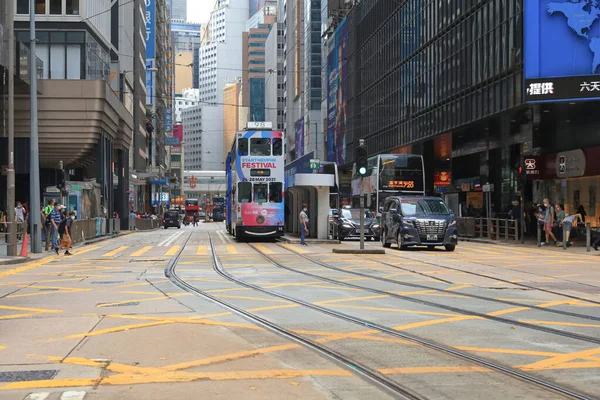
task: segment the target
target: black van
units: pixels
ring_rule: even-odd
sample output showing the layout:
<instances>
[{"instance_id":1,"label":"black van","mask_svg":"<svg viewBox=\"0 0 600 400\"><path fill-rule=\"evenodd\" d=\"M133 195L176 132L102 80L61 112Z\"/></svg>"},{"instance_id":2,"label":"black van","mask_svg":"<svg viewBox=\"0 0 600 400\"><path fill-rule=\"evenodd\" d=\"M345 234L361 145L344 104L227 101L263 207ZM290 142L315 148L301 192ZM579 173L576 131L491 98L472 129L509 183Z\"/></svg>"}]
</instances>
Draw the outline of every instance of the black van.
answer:
<instances>
[{"instance_id":1,"label":"black van","mask_svg":"<svg viewBox=\"0 0 600 400\"><path fill-rule=\"evenodd\" d=\"M166 229L169 227L174 227L181 228L181 224L178 211L168 211L164 213L162 220L163 227Z\"/></svg>"},{"instance_id":2,"label":"black van","mask_svg":"<svg viewBox=\"0 0 600 400\"><path fill-rule=\"evenodd\" d=\"M390 247L392 243L397 244L400 249L404 250L410 246L426 246L432 250L435 246L444 246L447 251L454 251L458 241L457 225L453 214L442 199L435 197L413 196L391 196L385 199L381 223L383 247Z\"/></svg>"}]
</instances>

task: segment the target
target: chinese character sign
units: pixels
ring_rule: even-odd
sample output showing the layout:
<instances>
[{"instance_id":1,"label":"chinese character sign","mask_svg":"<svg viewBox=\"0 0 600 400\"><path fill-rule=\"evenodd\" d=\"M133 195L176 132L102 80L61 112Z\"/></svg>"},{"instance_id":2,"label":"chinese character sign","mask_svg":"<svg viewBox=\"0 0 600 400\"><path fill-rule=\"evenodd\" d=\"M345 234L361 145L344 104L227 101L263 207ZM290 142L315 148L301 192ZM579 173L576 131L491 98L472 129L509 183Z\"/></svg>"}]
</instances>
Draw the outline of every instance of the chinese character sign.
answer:
<instances>
[{"instance_id":1,"label":"chinese character sign","mask_svg":"<svg viewBox=\"0 0 600 400\"><path fill-rule=\"evenodd\" d=\"M155 6L156 8L155 0L145 0L146 9L145 12L146 41L146 59L155 59L155 40L156 34L155 30L156 24L156 17Z\"/></svg>"}]
</instances>

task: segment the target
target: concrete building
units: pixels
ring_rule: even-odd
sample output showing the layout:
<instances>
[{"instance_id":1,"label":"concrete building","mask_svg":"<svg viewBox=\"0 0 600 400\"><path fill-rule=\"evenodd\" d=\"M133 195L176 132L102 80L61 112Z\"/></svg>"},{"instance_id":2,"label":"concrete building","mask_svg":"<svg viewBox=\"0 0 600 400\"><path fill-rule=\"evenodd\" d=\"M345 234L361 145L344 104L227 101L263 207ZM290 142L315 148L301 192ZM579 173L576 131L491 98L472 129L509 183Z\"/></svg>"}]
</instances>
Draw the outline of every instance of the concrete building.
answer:
<instances>
[{"instance_id":1,"label":"concrete building","mask_svg":"<svg viewBox=\"0 0 600 400\"><path fill-rule=\"evenodd\" d=\"M95 204L92 208L99 213L127 212L128 206L130 151L134 142L134 126L139 127L138 121L134 124L134 114L137 108L135 90L144 102L143 91L132 76L135 64L132 57L140 48L135 46L137 41L123 37L143 37L143 28L138 24L142 13L134 13L135 6L144 4L142 0L133 3L125 0L113 3L109 0L83 0L78 2L64 1L38 2L36 9L37 56L42 60L38 99L40 183L42 188L57 185L55 169L61 160L69 173L66 181L93 181L101 196L92 200ZM27 93L15 98L15 136L24 139L25 148L19 150L19 154L28 154L29 118L30 100ZM29 44L29 2L18 0L16 4L15 27L18 40ZM83 198L83 193L75 189L67 196L75 212L88 215L83 209L88 204ZM30 181L26 174L25 181L16 183L25 191ZM143 152L144 144L136 141L136 150ZM135 128L136 139L144 134ZM118 4L113 13L105 12ZM113 171L120 171L115 182ZM30 173L27 160L25 174ZM136 26L140 28L139 32L133 33ZM143 164L143 156L138 159Z\"/></svg>"},{"instance_id":2,"label":"concrete building","mask_svg":"<svg viewBox=\"0 0 600 400\"><path fill-rule=\"evenodd\" d=\"M181 94L176 94L175 99L175 117L174 119L176 124L180 124L184 122L183 121L182 111L186 108L198 105L199 103L199 93L198 89L187 88L182 90Z\"/></svg>"},{"instance_id":3,"label":"concrete building","mask_svg":"<svg viewBox=\"0 0 600 400\"><path fill-rule=\"evenodd\" d=\"M284 80L283 67L284 53L283 28L282 24L278 23L277 28L273 27L265 43L265 71L267 78L265 85L265 105L266 121L272 122L275 129L284 131Z\"/></svg>"},{"instance_id":4,"label":"concrete building","mask_svg":"<svg viewBox=\"0 0 600 400\"><path fill-rule=\"evenodd\" d=\"M200 104L200 105L189 107L183 110L182 113L185 145L183 146L186 168L197 170L224 170L223 151L223 107L220 105L212 105Z\"/></svg>"},{"instance_id":5,"label":"concrete building","mask_svg":"<svg viewBox=\"0 0 600 400\"><path fill-rule=\"evenodd\" d=\"M200 100L213 103L223 103L223 90L226 84L239 75L242 68L242 38L240 32L244 31L248 17L248 0L217 0L209 21L203 33L199 50L199 78Z\"/></svg>"},{"instance_id":6,"label":"concrete building","mask_svg":"<svg viewBox=\"0 0 600 400\"><path fill-rule=\"evenodd\" d=\"M204 207L208 200L212 202L213 196L219 195L224 196L227 189L225 171L213 170L185 170L183 173L183 188L185 197L198 199L200 207Z\"/></svg>"},{"instance_id":7,"label":"concrete building","mask_svg":"<svg viewBox=\"0 0 600 400\"><path fill-rule=\"evenodd\" d=\"M265 43L272 26L276 23L276 11L275 7L263 7L252 19L253 24L247 24L248 31L242 34L243 40L243 56L242 61L243 65L242 78L242 82L243 104L249 106L249 112L247 118L248 121L264 121L266 117L265 112L265 83L268 75L275 75L275 71L268 74L265 71Z\"/></svg>"},{"instance_id":8,"label":"concrete building","mask_svg":"<svg viewBox=\"0 0 600 400\"><path fill-rule=\"evenodd\" d=\"M223 114L224 118L223 123L223 161L225 161L228 153L231 149L236 132L240 131L242 127L239 124L240 120L239 116L240 112L240 107L241 91L242 87L240 78L234 82L227 84L224 90L224 95Z\"/></svg>"},{"instance_id":9,"label":"concrete building","mask_svg":"<svg viewBox=\"0 0 600 400\"><path fill-rule=\"evenodd\" d=\"M180 95L184 89L193 88L193 73L194 67L193 56L193 52L182 52L176 53L175 60L175 91L176 95Z\"/></svg>"},{"instance_id":10,"label":"concrete building","mask_svg":"<svg viewBox=\"0 0 600 400\"><path fill-rule=\"evenodd\" d=\"M175 20L181 20L185 22L187 22L187 0L171 0L171 18Z\"/></svg>"},{"instance_id":11,"label":"concrete building","mask_svg":"<svg viewBox=\"0 0 600 400\"><path fill-rule=\"evenodd\" d=\"M174 52L177 54L183 52L193 52L193 49L199 47L201 34L201 24L197 23L186 23L180 20L171 20L171 29L175 38L174 43Z\"/></svg>"}]
</instances>

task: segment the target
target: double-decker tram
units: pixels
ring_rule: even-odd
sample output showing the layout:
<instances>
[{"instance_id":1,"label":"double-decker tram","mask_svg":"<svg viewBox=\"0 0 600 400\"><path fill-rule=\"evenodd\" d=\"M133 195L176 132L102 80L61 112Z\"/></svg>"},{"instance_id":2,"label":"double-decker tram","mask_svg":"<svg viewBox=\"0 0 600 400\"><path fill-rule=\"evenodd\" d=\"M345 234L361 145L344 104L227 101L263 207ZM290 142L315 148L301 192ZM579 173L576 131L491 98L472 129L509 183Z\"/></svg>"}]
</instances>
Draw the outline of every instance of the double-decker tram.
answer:
<instances>
[{"instance_id":1,"label":"double-decker tram","mask_svg":"<svg viewBox=\"0 0 600 400\"><path fill-rule=\"evenodd\" d=\"M247 130L236 133L226 168L227 181L228 185L226 198L227 202L226 223L229 233L235 236L237 240L247 240L253 238L277 238L283 236L284 232L284 140L282 131L272 131L272 124L268 122L248 122Z\"/></svg>"},{"instance_id":2,"label":"double-decker tram","mask_svg":"<svg viewBox=\"0 0 600 400\"><path fill-rule=\"evenodd\" d=\"M368 167L366 176L362 178L357 175L356 164L353 167L352 192L353 196L353 203L358 203L361 194L366 195L366 206L373 212L379 214L386 198L391 195L408 194L421 195L425 195L425 174L423 157L421 155L407 154L385 154L372 157L368 159Z\"/></svg>"},{"instance_id":3,"label":"double-decker tram","mask_svg":"<svg viewBox=\"0 0 600 400\"><path fill-rule=\"evenodd\" d=\"M193 219L194 215L200 214L199 213L199 203L198 199L186 199L185 202L185 214L186 218L191 219L189 218Z\"/></svg>"},{"instance_id":4,"label":"double-decker tram","mask_svg":"<svg viewBox=\"0 0 600 400\"><path fill-rule=\"evenodd\" d=\"M217 196L213 197L213 205L212 212L213 216L212 218L214 222L220 222L224 221L225 217L225 198L221 196Z\"/></svg>"}]
</instances>

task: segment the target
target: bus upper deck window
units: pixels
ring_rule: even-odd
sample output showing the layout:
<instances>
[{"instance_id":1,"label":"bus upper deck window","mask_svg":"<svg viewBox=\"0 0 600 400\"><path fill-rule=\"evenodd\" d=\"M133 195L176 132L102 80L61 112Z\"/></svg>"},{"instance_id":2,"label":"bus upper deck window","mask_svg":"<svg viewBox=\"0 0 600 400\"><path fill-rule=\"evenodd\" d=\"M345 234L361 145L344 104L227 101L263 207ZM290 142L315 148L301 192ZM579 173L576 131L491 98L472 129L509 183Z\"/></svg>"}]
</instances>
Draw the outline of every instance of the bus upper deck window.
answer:
<instances>
[{"instance_id":1,"label":"bus upper deck window","mask_svg":"<svg viewBox=\"0 0 600 400\"><path fill-rule=\"evenodd\" d=\"M281 138L276 138L274 139L273 140L273 156L281 156L283 153L283 143Z\"/></svg>"},{"instance_id":2,"label":"bus upper deck window","mask_svg":"<svg viewBox=\"0 0 600 400\"><path fill-rule=\"evenodd\" d=\"M252 138L250 141L250 155L255 156L271 156L271 138Z\"/></svg>"},{"instance_id":3,"label":"bus upper deck window","mask_svg":"<svg viewBox=\"0 0 600 400\"><path fill-rule=\"evenodd\" d=\"M272 182L270 183L269 184L269 202L272 203L281 203L283 199L282 198L282 193L283 189L282 184L281 182Z\"/></svg>"},{"instance_id":4,"label":"bus upper deck window","mask_svg":"<svg viewBox=\"0 0 600 400\"><path fill-rule=\"evenodd\" d=\"M239 155L243 156L247 156L248 154L248 139L246 138L239 138L238 141L238 151Z\"/></svg>"},{"instance_id":5,"label":"bus upper deck window","mask_svg":"<svg viewBox=\"0 0 600 400\"><path fill-rule=\"evenodd\" d=\"M238 185L238 202L241 203L247 203L251 202L252 188L252 184L249 182L240 182Z\"/></svg>"}]
</instances>

